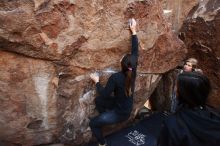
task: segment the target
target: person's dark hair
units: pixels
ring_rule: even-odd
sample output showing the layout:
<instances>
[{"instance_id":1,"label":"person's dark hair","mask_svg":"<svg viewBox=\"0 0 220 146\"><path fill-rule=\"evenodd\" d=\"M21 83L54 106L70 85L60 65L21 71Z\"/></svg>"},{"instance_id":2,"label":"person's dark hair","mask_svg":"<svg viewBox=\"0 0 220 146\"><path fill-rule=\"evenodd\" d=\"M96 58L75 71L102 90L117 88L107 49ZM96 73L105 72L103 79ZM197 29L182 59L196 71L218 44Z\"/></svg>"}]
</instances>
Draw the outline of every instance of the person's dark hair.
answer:
<instances>
[{"instance_id":1,"label":"person's dark hair","mask_svg":"<svg viewBox=\"0 0 220 146\"><path fill-rule=\"evenodd\" d=\"M190 107L203 106L205 106L207 99L211 89L210 82L208 78L204 75L197 72L184 72L178 76L177 83L177 96L180 102L181 103Z\"/></svg>"},{"instance_id":2,"label":"person's dark hair","mask_svg":"<svg viewBox=\"0 0 220 146\"><path fill-rule=\"evenodd\" d=\"M134 83L136 75L135 68L136 64L134 56L133 56L130 54L126 54L121 61L121 65L122 71L124 74L126 78L125 81L125 92L126 96L131 96L131 93L132 95L134 91L133 90Z\"/></svg>"}]
</instances>

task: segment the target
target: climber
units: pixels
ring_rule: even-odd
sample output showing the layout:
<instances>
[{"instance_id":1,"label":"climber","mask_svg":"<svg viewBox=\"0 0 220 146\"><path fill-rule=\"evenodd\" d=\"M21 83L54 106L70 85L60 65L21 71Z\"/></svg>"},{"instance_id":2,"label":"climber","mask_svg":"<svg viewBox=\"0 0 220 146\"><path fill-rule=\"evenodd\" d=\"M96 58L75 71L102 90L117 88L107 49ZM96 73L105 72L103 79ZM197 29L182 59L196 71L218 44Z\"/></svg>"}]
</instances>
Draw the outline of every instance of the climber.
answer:
<instances>
[{"instance_id":1,"label":"climber","mask_svg":"<svg viewBox=\"0 0 220 146\"><path fill-rule=\"evenodd\" d=\"M138 39L136 33L136 23L135 19L131 19L129 25L132 35L132 41L131 54L126 54L121 60L121 71L111 75L104 89L99 82L99 76L94 73L89 76L95 82L96 86L96 90L100 96L97 96L95 100L96 108L100 114L97 116L91 119L89 124L92 132L98 141L99 146L105 146L106 142L103 136L101 128L106 125L115 124L124 121L128 119L132 110L133 104L134 87L135 83L137 63L138 57ZM112 92L114 94L112 97Z\"/></svg>"},{"instance_id":2,"label":"climber","mask_svg":"<svg viewBox=\"0 0 220 146\"><path fill-rule=\"evenodd\" d=\"M158 143L158 146L219 146L220 140L220 116L214 109L207 106L206 103L211 87L210 88L210 83L208 78L202 74L197 72L184 72L177 77L177 97L179 100L179 105L175 113L176 114L169 115L164 122Z\"/></svg>"}]
</instances>

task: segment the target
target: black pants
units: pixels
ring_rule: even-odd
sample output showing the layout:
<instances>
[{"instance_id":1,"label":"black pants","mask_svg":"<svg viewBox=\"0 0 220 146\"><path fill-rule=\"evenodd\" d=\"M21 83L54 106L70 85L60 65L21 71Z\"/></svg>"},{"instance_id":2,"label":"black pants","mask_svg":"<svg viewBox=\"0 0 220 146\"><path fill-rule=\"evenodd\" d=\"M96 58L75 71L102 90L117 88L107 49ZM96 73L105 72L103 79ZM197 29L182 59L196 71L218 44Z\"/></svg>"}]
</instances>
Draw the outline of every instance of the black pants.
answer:
<instances>
[{"instance_id":1,"label":"black pants","mask_svg":"<svg viewBox=\"0 0 220 146\"><path fill-rule=\"evenodd\" d=\"M101 128L106 125L116 124L117 123L127 120L129 117L129 115L125 115L119 114L114 110L115 102L115 101L108 98L108 99L103 98L100 96L98 96L95 101L96 105L96 108L99 112L101 114L91 119L89 124L92 131L92 132L97 139L100 145L101 144L105 144L105 140L103 136Z\"/></svg>"}]
</instances>

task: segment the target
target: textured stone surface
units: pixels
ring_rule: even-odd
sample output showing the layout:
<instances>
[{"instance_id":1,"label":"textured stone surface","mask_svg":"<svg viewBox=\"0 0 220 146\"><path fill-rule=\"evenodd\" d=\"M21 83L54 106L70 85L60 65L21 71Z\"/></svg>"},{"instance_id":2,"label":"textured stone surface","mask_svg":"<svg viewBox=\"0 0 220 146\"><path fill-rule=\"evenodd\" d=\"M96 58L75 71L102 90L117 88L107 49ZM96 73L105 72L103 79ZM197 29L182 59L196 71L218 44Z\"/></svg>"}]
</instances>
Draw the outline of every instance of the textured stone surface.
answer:
<instances>
[{"instance_id":1,"label":"textured stone surface","mask_svg":"<svg viewBox=\"0 0 220 146\"><path fill-rule=\"evenodd\" d=\"M188 50L188 56L197 58L199 62L199 66L210 79L212 83L213 90L211 95L209 99L209 103L214 106L220 109L220 100L219 96L220 90L220 86L219 82L220 78L220 26L220 1L216 0L205 0L200 2L196 9L191 12L180 31L180 36L187 46Z\"/></svg>"},{"instance_id":2,"label":"textured stone surface","mask_svg":"<svg viewBox=\"0 0 220 146\"><path fill-rule=\"evenodd\" d=\"M179 72L179 70L172 70L164 74L163 75L161 79L156 88L152 94L149 99L152 110L163 111L171 111L171 103L173 91L175 84L176 79Z\"/></svg>"},{"instance_id":3,"label":"textured stone surface","mask_svg":"<svg viewBox=\"0 0 220 146\"><path fill-rule=\"evenodd\" d=\"M172 27L172 29L178 32L187 16L191 9L192 10L199 2L199 0L159 0L163 3L162 4L164 10L164 14L168 21L169 22L171 23Z\"/></svg>"},{"instance_id":4,"label":"textured stone surface","mask_svg":"<svg viewBox=\"0 0 220 146\"><path fill-rule=\"evenodd\" d=\"M209 104L215 107L220 111L220 102L218 94L219 92L219 77L220 79L219 69L220 65L219 60L219 41L220 43L219 36L219 30L220 26L219 15L220 17L219 10L220 8L219 1L211 0L202 1L191 10L181 29L180 28L179 37L186 43L188 50L188 54L186 58L192 57L197 58L199 62L198 67L202 69L206 75L210 78L212 85L212 92L209 98ZM172 71L167 73L163 77L154 93L153 94L151 100L154 108L158 110L170 110L170 100L172 93L172 88L174 84L174 80L176 79L176 73ZM167 104L160 104L165 103Z\"/></svg>"},{"instance_id":5,"label":"textured stone surface","mask_svg":"<svg viewBox=\"0 0 220 146\"><path fill-rule=\"evenodd\" d=\"M90 129L88 127L89 117L93 117L98 114L94 110L95 106L93 102L95 95L95 90L94 92L95 87L93 83L89 79L88 75L82 75L84 76L79 76L75 78L71 77L61 77L60 82L59 88L58 92L60 97L58 101L59 106L58 109L64 109L60 110L59 117L62 119L61 124L64 124L64 130L62 130L60 140L64 142L72 143L77 145L83 142L83 140L89 140L91 137ZM138 74L135 92L134 109L139 107L144 104L146 98L149 97L153 90L156 86L160 79L160 75L152 75ZM107 70L106 72L105 70L100 73L102 73L101 78L102 84L106 83L107 78L112 74ZM118 125L118 128L115 127L107 128L105 133L109 133L109 130L116 129L120 128L122 126L126 126L122 124L123 125ZM131 118L132 120L132 115Z\"/></svg>"},{"instance_id":6,"label":"textured stone surface","mask_svg":"<svg viewBox=\"0 0 220 146\"><path fill-rule=\"evenodd\" d=\"M96 67L103 68L116 63L120 60L122 54L128 50L129 35L127 19L131 17L135 17L139 24L139 36L142 47L146 50L140 55L148 57L141 57L149 64L155 64L150 66L145 66L145 64L141 64L141 71L164 72L175 66L175 62L182 59L174 53L183 53L184 51L179 40L171 34L171 31L163 17L162 10L157 0L149 1L138 1L134 2L130 1L86 1L82 3L81 1L43 1L39 2L22 0L18 1L10 1L4 0L1 2L0 21L2 22L0 26L0 48L6 50L15 52L29 56L42 59L55 60L59 63L74 66L80 70L68 68L69 71L79 75L88 70L96 69ZM168 67L166 63L157 62L158 58L169 61ZM162 65L158 71L152 66L157 66ZM164 43L159 46L155 45L158 41ZM163 55L164 52L168 52L169 55ZM156 49L164 48L161 52ZM153 50L152 52L147 50ZM144 54L150 54L149 56ZM170 47L165 47L169 45ZM175 58L171 61L169 60Z\"/></svg>"},{"instance_id":7,"label":"textured stone surface","mask_svg":"<svg viewBox=\"0 0 220 146\"><path fill-rule=\"evenodd\" d=\"M71 143L75 145L79 145L88 141L91 137L91 132L88 127L89 117L96 115L93 101L95 97L94 86L88 76L91 72L98 71L102 73L102 83L105 83L112 72L120 70L119 62L124 53L130 52L130 33L128 27L128 19L132 17L136 18L138 25L138 33L140 48L138 74L137 82L135 92L136 95L133 113L150 95L156 86L160 79L160 75L148 74L149 73L163 73L175 67L184 57L186 51L182 42L173 34L171 29L164 17L162 8L158 0L148 0L144 1L132 0L106 0L102 1L94 0L87 0L83 1L77 0L17 0L13 1L7 0L1 0L0 5L0 49L5 51L0 51L0 72L0 90L1 106L0 119L1 124L0 129L0 137L6 141L27 146L53 143L54 141L64 143ZM121 125L110 127L115 130L127 124L123 122Z\"/></svg>"},{"instance_id":8,"label":"textured stone surface","mask_svg":"<svg viewBox=\"0 0 220 146\"><path fill-rule=\"evenodd\" d=\"M44 61L27 58L14 54L0 51L0 100L1 104L0 109L0 132L0 136L2 140L6 140L10 141L14 143L21 143L27 145L46 143L54 140L54 135L56 131L56 91L57 85L52 81L56 80L55 69L51 63Z\"/></svg>"}]
</instances>

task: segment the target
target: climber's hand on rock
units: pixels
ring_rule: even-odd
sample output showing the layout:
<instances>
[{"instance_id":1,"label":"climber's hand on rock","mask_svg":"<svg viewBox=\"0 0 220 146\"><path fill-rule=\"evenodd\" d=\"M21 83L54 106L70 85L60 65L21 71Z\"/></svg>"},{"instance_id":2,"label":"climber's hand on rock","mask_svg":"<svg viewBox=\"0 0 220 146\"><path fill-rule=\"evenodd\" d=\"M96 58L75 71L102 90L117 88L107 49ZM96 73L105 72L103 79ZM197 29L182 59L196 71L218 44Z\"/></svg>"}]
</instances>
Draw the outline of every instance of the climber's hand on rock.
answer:
<instances>
[{"instance_id":1,"label":"climber's hand on rock","mask_svg":"<svg viewBox=\"0 0 220 146\"><path fill-rule=\"evenodd\" d=\"M92 73L91 72L90 77L95 83L98 83L99 81L99 77L97 73Z\"/></svg>"},{"instance_id":2,"label":"climber's hand on rock","mask_svg":"<svg viewBox=\"0 0 220 146\"><path fill-rule=\"evenodd\" d=\"M136 35L136 26L137 24L134 18L130 19L129 20L129 26L132 33L132 35Z\"/></svg>"}]
</instances>

